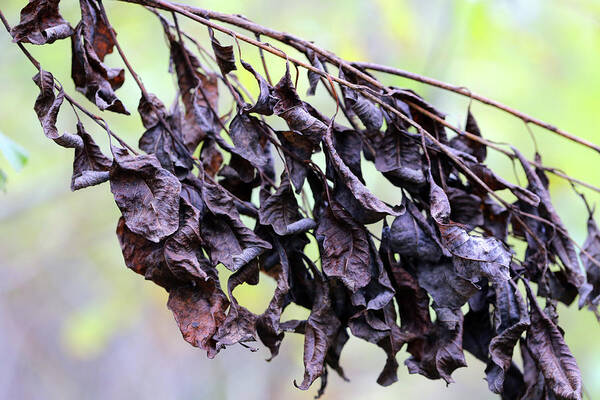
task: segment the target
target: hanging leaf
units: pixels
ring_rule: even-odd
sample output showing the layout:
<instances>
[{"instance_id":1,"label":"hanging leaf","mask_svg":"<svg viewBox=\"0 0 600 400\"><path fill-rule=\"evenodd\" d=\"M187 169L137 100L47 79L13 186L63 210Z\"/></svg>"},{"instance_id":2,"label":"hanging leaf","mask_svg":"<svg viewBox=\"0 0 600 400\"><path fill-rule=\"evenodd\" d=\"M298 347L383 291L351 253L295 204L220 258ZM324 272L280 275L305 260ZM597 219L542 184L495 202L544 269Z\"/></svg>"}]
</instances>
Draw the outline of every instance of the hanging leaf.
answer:
<instances>
[{"instance_id":1,"label":"hanging leaf","mask_svg":"<svg viewBox=\"0 0 600 400\"><path fill-rule=\"evenodd\" d=\"M20 22L12 28L10 32L13 38L14 42L29 43L40 45L52 43L57 40L67 38L73 34L73 30L69 23L63 19L59 12L59 0L29 0L29 2L21 11Z\"/></svg>"},{"instance_id":2,"label":"hanging leaf","mask_svg":"<svg viewBox=\"0 0 600 400\"><path fill-rule=\"evenodd\" d=\"M531 324L527 330L527 348L541 371L548 387L560 398L578 400L582 398L582 389L581 374L575 360L565 342L561 332L551 319L541 310L529 286L526 284L527 293L530 307Z\"/></svg>"},{"instance_id":3,"label":"hanging leaf","mask_svg":"<svg viewBox=\"0 0 600 400\"><path fill-rule=\"evenodd\" d=\"M133 156L116 154L110 172L111 191L129 229L151 241L156 243L175 232L179 225L179 196L181 189L181 185L176 177L161 167L158 161L154 155L145 155Z\"/></svg>"},{"instance_id":4,"label":"hanging leaf","mask_svg":"<svg viewBox=\"0 0 600 400\"><path fill-rule=\"evenodd\" d=\"M109 179L109 171L113 162L105 156L89 134L85 130L83 125L80 121L77 125L77 134L81 139L82 146L75 148L75 152L73 164L73 173L71 181L71 190L76 190L108 181Z\"/></svg>"},{"instance_id":5,"label":"hanging leaf","mask_svg":"<svg viewBox=\"0 0 600 400\"><path fill-rule=\"evenodd\" d=\"M113 51L115 44L110 33L112 28L105 23L101 16L97 5L89 0L80 0L82 19L75 29L75 33L72 37L72 68L71 75L77 90L81 92L101 110L107 110L128 115L130 114L114 92L124 84L124 70L120 68L109 68L104 63L105 56Z\"/></svg>"},{"instance_id":6,"label":"hanging leaf","mask_svg":"<svg viewBox=\"0 0 600 400\"><path fill-rule=\"evenodd\" d=\"M209 36L211 41L211 45L216 58L217 63L224 77L228 73L232 71L237 69L235 63L235 58L233 50L233 46L222 46L218 40L215 36L212 28L208 27Z\"/></svg>"}]
</instances>

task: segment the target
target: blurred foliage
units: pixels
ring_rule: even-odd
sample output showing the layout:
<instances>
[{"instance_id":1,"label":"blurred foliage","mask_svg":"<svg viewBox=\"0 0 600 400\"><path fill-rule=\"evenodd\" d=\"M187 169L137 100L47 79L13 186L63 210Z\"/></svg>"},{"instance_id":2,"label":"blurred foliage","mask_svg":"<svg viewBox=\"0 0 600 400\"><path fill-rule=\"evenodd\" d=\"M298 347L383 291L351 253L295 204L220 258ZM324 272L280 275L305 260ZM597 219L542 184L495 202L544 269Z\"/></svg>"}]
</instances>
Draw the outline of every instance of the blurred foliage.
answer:
<instances>
[{"instance_id":1,"label":"blurred foliage","mask_svg":"<svg viewBox=\"0 0 600 400\"><path fill-rule=\"evenodd\" d=\"M31 80L34 70L5 32L0 34L0 129L2 133L0 168L8 177L6 193L0 193L0 327L0 398L30 399L113 398L307 399L314 395L293 389L292 380L301 376L302 344L298 337L286 342L277 358L266 364L267 350L251 353L241 347L228 349L212 360L183 341L167 307L165 292L126 270L114 231L118 213L107 185L73 193L69 191L72 154L44 137L32 107L38 90ZM600 2L593 0L429 0L318 1L284 2L273 0L189 0L190 4L244 15L260 24L308 38L346 58L387 64L465 86L560 127L596 143L600 142L600 51ZM468 357L469 368L454 373L456 383L447 387L441 382L409 375L402 366L399 383L385 389L374 382L385 357L376 347L351 340L340 360L352 382L346 383L331 373L326 399L399 398L493 398L486 388L482 363ZM141 7L112 1L105 4L127 55L149 89L169 104L174 95L173 78L167 73L168 53L158 20ZM567 341L578 360L589 396L600 397L600 342L594 340L600 327L591 313L574 309L560 311ZM541 129L530 127L545 163L596 185L600 184L598 155ZM475 102L471 107L486 138L515 145L531 158L535 146L524 122ZM94 111L93 106L74 90L70 77L70 42L64 40L41 48L28 46L43 65L61 81L67 91ZM551 189L556 205L568 228L581 243L585 234L585 209L566 182L551 176ZM381 78L387 83L414 89L441 109L449 111L448 121L463 125L469 99L389 75ZM143 130L139 118L104 113L113 130L134 145ZM239 295L255 312L265 307L275 284L264 278L258 287L241 287ZM129 76L119 94L130 110L135 110L140 94ZM494 152L488 160L509 179L516 180L510 160ZM2 0L1 9L14 25L25 0ZM384 199L395 200L385 181L372 175L368 185ZM62 1L62 13L74 26L80 17L76 2ZM74 132L76 119L67 106L59 115L60 129ZM281 60L267 54L271 75L277 79L285 66ZM187 30L206 43L206 30L180 18ZM10 166L10 160L24 160L20 145L28 150L30 160L19 173ZM321 108L335 109L320 87L314 102ZM259 59L255 49L242 45L243 56L253 63ZM99 143L106 147L106 134L87 123ZM239 71L241 81L253 88L252 75ZM300 93L307 88L305 72L301 70ZM106 58L111 66L121 65L117 55ZM598 203L598 194L583 190L593 203ZM301 310L290 310L285 316L301 316ZM231 105L221 104L222 113Z\"/></svg>"}]
</instances>

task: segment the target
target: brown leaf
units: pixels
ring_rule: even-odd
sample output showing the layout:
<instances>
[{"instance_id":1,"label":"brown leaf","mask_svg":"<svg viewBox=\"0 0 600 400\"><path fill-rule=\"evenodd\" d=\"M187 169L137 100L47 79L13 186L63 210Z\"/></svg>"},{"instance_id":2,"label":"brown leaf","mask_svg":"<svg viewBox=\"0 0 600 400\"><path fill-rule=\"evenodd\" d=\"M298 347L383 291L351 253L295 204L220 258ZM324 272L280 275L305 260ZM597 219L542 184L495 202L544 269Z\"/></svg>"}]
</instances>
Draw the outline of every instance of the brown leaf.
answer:
<instances>
[{"instance_id":1,"label":"brown leaf","mask_svg":"<svg viewBox=\"0 0 600 400\"><path fill-rule=\"evenodd\" d=\"M75 29L75 33L72 37L72 70L71 75L77 90L81 92L101 110L107 110L128 115L129 113L114 92L124 84L124 70L120 68L109 68L104 63L105 56L112 52L115 44L110 33L111 27L106 24L102 18L97 5L89 0L80 0L82 19Z\"/></svg>"},{"instance_id":2,"label":"brown leaf","mask_svg":"<svg viewBox=\"0 0 600 400\"><path fill-rule=\"evenodd\" d=\"M315 278L314 282L315 286L315 302L306 323L305 331L304 354L304 363L305 369L303 381L298 385L294 379L294 385L303 390L307 390L315 379L323 374L325 361L328 351L334 342L341 325L340 321L333 311L330 299L329 288L325 279L313 265L312 271Z\"/></svg>"},{"instance_id":3,"label":"brown leaf","mask_svg":"<svg viewBox=\"0 0 600 400\"><path fill-rule=\"evenodd\" d=\"M194 287L190 286L182 286L171 290L167 306L172 312L185 340L194 346L206 350L209 358L213 358L217 353L216 342L213 337L225 319L225 311L229 303L226 296L221 290L216 282L210 280Z\"/></svg>"},{"instance_id":4,"label":"brown leaf","mask_svg":"<svg viewBox=\"0 0 600 400\"><path fill-rule=\"evenodd\" d=\"M452 372L458 368L466 367L462 346L463 322L463 315L460 309L454 310L447 308L435 308L437 318L435 322L434 329L426 336L426 340L418 347L413 345L409 350L413 356L405 361L409 371L411 374L418 373L430 379L437 379L442 378L448 383L455 382L451 377Z\"/></svg>"},{"instance_id":5,"label":"brown leaf","mask_svg":"<svg viewBox=\"0 0 600 400\"><path fill-rule=\"evenodd\" d=\"M214 263L221 262L230 270L236 271L272 247L269 243L261 239L251 230L246 227L241 220L231 197L220 185L204 182L202 193L203 199L209 211L202 222L201 233L210 250L210 256Z\"/></svg>"},{"instance_id":6,"label":"brown leaf","mask_svg":"<svg viewBox=\"0 0 600 400\"><path fill-rule=\"evenodd\" d=\"M232 71L237 69L235 63L235 58L233 50L233 46L222 46L218 40L215 36L212 28L208 27L209 36L211 41L211 45L216 58L217 63L224 77L228 73Z\"/></svg>"},{"instance_id":7,"label":"brown leaf","mask_svg":"<svg viewBox=\"0 0 600 400\"><path fill-rule=\"evenodd\" d=\"M59 0L29 0L29 2L21 11L20 22L11 29L11 33L14 42L29 43L40 45L48 43L52 43L57 40L67 38L73 34L73 30L69 23L63 19L59 12Z\"/></svg>"},{"instance_id":8,"label":"brown leaf","mask_svg":"<svg viewBox=\"0 0 600 400\"><path fill-rule=\"evenodd\" d=\"M260 203L259 215L260 223L264 225L271 225L276 233L281 236L288 234L289 226L298 221L302 218L298 210L298 205L295 197L292 191L289 179L284 175L282 175L280 186L272 195L266 193L265 200Z\"/></svg>"},{"instance_id":9,"label":"brown leaf","mask_svg":"<svg viewBox=\"0 0 600 400\"><path fill-rule=\"evenodd\" d=\"M166 170L162 168L154 155L141 155L137 156L123 155L116 153L110 173L111 190L122 213L128 228L133 232L143 236L149 240L156 243L175 232L179 225L179 196L181 189L181 185L178 179Z\"/></svg>"},{"instance_id":10,"label":"brown leaf","mask_svg":"<svg viewBox=\"0 0 600 400\"><path fill-rule=\"evenodd\" d=\"M346 211L334 202L330 206L320 220L315 234L321 243L321 252L323 271L328 277L339 277L349 290L353 292L367 285L371 279L368 234L365 228L354 221Z\"/></svg>"},{"instance_id":11,"label":"brown leaf","mask_svg":"<svg viewBox=\"0 0 600 400\"><path fill-rule=\"evenodd\" d=\"M560 399L580 400L582 396L582 383L581 374L574 358L564 340L562 333L554 323L540 308L529 286L526 283L527 294L529 299L531 323L527 331L527 346L543 375L547 385Z\"/></svg>"},{"instance_id":12,"label":"brown leaf","mask_svg":"<svg viewBox=\"0 0 600 400\"><path fill-rule=\"evenodd\" d=\"M198 145L207 135L212 136L217 135L222 128L218 118L218 78L216 74L212 73L205 74L200 72L201 64L196 56L173 36L168 25L165 20L161 18L161 22L170 45L170 62L174 67L177 77L179 90L185 110L182 130L183 134L183 140L189 151L193 153Z\"/></svg>"},{"instance_id":13,"label":"brown leaf","mask_svg":"<svg viewBox=\"0 0 600 400\"><path fill-rule=\"evenodd\" d=\"M450 146L458 150L473 156L481 163L485 160L487 153L487 149L486 145L460 134L450 140ZM481 138L481 133L477 123L469 108L465 125L465 131Z\"/></svg>"},{"instance_id":14,"label":"brown leaf","mask_svg":"<svg viewBox=\"0 0 600 400\"><path fill-rule=\"evenodd\" d=\"M109 170L113 162L105 156L89 134L85 130L80 121L77 125L77 135L81 138L82 146L75 148L75 152L73 164L73 173L71 181L71 190L76 190L108 181L109 177Z\"/></svg>"},{"instance_id":15,"label":"brown leaf","mask_svg":"<svg viewBox=\"0 0 600 400\"><path fill-rule=\"evenodd\" d=\"M155 95L149 93L149 100L141 96L138 111L142 119L143 124L146 130L139 139L139 148L148 154L154 154L159 161L162 167L179 177L185 177L192 168L192 161L187 148L181 145L183 138L180 117L177 107L169 114L164 105ZM178 137L177 141L173 136Z\"/></svg>"}]
</instances>

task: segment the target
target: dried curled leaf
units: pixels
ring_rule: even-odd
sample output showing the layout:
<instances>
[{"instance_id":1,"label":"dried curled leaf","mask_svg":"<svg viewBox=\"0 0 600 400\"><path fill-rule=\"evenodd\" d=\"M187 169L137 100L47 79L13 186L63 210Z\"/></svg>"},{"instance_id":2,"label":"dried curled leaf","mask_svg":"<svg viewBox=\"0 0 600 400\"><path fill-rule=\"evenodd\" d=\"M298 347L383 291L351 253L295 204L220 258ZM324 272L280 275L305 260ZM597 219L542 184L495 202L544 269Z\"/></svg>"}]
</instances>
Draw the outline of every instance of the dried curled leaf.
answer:
<instances>
[{"instance_id":1,"label":"dried curled leaf","mask_svg":"<svg viewBox=\"0 0 600 400\"><path fill-rule=\"evenodd\" d=\"M67 38L73 34L73 30L69 23L63 19L59 12L59 4L60 0L29 0L29 2L21 11L20 20L19 24L14 26L10 32L15 42L30 43L40 45L52 43L57 40Z\"/></svg>"},{"instance_id":2,"label":"dried curled leaf","mask_svg":"<svg viewBox=\"0 0 600 400\"><path fill-rule=\"evenodd\" d=\"M225 295L214 281L210 280L197 286L184 286L173 289L170 293L167 305L172 312L185 340L194 346L199 347L206 351L209 358L213 358L218 351L214 337L218 329L223 323L225 319L225 311L229 303Z\"/></svg>"},{"instance_id":3,"label":"dried curled leaf","mask_svg":"<svg viewBox=\"0 0 600 400\"><path fill-rule=\"evenodd\" d=\"M530 288L526 285L530 308L531 324L527 331L527 347L543 375L547 386L560 398L574 400L580 400L582 396L582 387L581 374L574 358L564 340L562 333L552 320L541 310Z\"/></svg>"},{"instance_id":4,"label":"dried curled leaf","mask_svg":"<svg viewBox=\"0 0 600 400\"><path fill-rule=\"evenodd\" d=\"M142 155L136 156L116 154L110 172L110 182L115 201L122 213L128 228L133 232L143 236L147 239L156 243L175 232L179 225L179 196L181 189L181 185L177 178L162 167L154 155Z\"/></svg>"},{"instance_id":5,"label":"dried curled leaf","mask_svg":"<svg viewBox=\"0 0 600 400\"><path fill-rule=\"evenodd\" d=\"M77 134L81 141L82 145L75 148L75 152L73 164L73 173L71 181L71 190L76 190L108 181L109 179L109 170L113 162L105 156L89 134L85 130L82 123L80 121L77 125Z\"/></svg>"},{"instance_id":6,"label":"dried curled leaf","mask_svg":"<svg viewBox=\"0 0 600 400\"><path fill-rule=\"evenodd\" d=\"M121 101L117 97L114 91L121 87L124 82L124 69L107 67L104 63L105 56L113 51L115 44L111 35L111 29L102 18L97 4L89 0L80 0L82 19L77 26L72 37L72 68L71 75L77 90L81 92L101 110L107 110L128 115L130 115Z\"/></svg>"},{"instance_id":7,"label":"dried curled leaf","mask_svg":"<svg viewBox=\"0 0 600 400\"><path fill-rule=\"evenodd\" d=\"M233 50L233 46L224 46L220 44L219 40L215 37L214 32L212 28L208 27L208 30L211 42L211 45L215 54L217 63L223 75L225 75L230 72L237 69L235 63L235 58Z\"/></svg>"},{"instance_id":8,"label":"dried curled leaf","mask_svg":"<svg viewBox=\"0 0 600 400\"><path fill-rule=\"evenodd\" d=\"M318 239L322 244L322 254L323 272L330 277L339 277L352 293L367 285L371 279L369 266L370 260L368 238L368 234L364 227L354 221L350 215L336 203L332 203L319 222L316 233Z\"/></svg>"}]
</instances>

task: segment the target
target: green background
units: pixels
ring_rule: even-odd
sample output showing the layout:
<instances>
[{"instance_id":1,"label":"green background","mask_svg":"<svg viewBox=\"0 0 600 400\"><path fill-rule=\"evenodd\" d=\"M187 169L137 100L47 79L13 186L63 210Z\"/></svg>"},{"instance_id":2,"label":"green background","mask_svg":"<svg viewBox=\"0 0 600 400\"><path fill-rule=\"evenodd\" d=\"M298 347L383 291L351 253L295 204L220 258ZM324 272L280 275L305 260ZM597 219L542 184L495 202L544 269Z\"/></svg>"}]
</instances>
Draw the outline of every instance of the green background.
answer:
<instances>
[{"instance_id":1,"label":"green background","mask_svg":"<svg viewBox=\"0 0 600 400\"><path fill-rule=\"evenodd\" d=\"M0 398L79 399L159 398L164 399L309 399L316 393L318 382L306 393L293 388L292 380L302 378L302 338L288 334L280 355L268 364L265 348L254 354L238 346L222 351L213 361L183 340L166 304L166 292L126 269L114 231L118 213L107 184L73 193L69 189L73 153L45 139L32 108L38 90L31 80L34 70L3 30L0 34L0 131L29 152L29 162L18 172L0 155L0 168L7 174L6 190L0 198ZM208 0L189 3L223 12L240 13L261 24L309 39L345 58L387 64L464 86L600 144L600 2L593 0L434 1L408 0L338 1ZM385 360L384 352L374 346L352 338L341 356L350 384L331 374L325 399L404 398L493 398L484 379L484 365L468 356L469 367L455 371L452 386L409 374L401 364L399 382L385 389L374 383ZM148 88L169 105L174 94L173 78L168 74L168 52L159 23L150 13L135 5L106 1L107 10L125 51ZM576 312L575 306L559 309L567 340L580 365L588 393L600 398L600 327L590 311ZM600 186L599 154L532 126L544 162ZM484 137L516 145L531 159L535 147L523 122L481 104L472 104ZM96 113L97 109L74 90L70 75L70 42L64 39L46 47L26 46L63 84L67 91ZM549 176L556 207L579 244L584 241L586 213L582 202L571 192L568 182ZM463 126L468 99L402 79L381 75L384 83L413 88L447 114L450 122ZM258 287L237 289L243 302L258 313L266 306L275 285L266 276ZM140 118L103 113L113 130L134 145L142 131ZM399 195L369 168L368 186L383 198L396 203ZM131 111L135 111L140 94L130 76L117 94ZM489 164L509 180L515 180L509 159L490 150ZM13 26L25 1L3 0L0 7ZM75 132L75 118L66 103L59 117L59 130ZM65 0L61 5L62 14L75 26L79 18L78 2ZM334 107L320 86L312 103L332 114ZM274 79L278 79L284 68L282 60L266 56ZM184 27L206 44L206 30L180 19ZM106 136L88 120L86 125L105 148ZM257 50L242 45L245 60L257 63ZM254 79L244 71L237 71L241 81L255 91ZM122 66L116 54L106 58L110 66ZM308 83L302 70L299 93L303 94ZM598 194L586 191L592 203L600 200ZM232 43L229 37L218 35L223 43ZM409 356L402 351L398 356L400 363ZM229 102L223 102L221 112L227 111Z\"/></svg>"}]
</instances>

